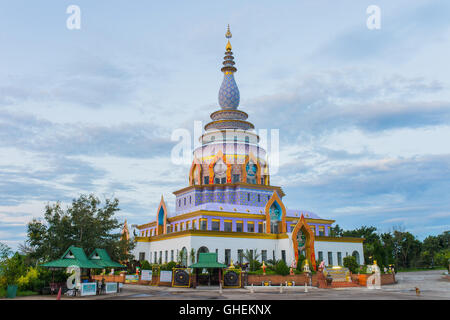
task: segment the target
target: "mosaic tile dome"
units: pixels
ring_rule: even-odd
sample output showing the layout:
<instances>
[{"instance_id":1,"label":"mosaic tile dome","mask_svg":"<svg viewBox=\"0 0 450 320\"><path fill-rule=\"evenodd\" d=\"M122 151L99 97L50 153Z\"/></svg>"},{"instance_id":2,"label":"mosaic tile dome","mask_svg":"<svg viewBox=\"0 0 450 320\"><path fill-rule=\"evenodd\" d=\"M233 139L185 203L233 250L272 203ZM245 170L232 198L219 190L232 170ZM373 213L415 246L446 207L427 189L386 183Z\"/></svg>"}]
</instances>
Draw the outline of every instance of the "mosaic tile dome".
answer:
<instances>
[{"instance_id":1,"label":"mosaic tile dome","mask_svg":"<svg viewBox=\"0 0 450 320\"><path fill-rule=\"evenodd\" d=\"M234 76L231 72L230 74L224 74L223 81L220 88L218 98L220 107L227 110L236 109L239 105L240 99L240 95L239 90L235 81Z\"/></svg>"}]
</instances>

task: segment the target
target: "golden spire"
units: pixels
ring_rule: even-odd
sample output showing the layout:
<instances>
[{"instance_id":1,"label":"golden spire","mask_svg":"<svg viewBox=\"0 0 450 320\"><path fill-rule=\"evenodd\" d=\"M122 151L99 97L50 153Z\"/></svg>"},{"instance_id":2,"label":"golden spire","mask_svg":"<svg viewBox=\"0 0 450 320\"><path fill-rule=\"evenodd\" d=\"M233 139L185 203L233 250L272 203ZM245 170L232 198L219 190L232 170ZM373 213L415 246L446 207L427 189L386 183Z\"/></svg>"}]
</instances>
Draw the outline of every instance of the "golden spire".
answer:
<instances>
[{"instance_id":1,"label":"golden spire","mask_svg":"<svg viewBox=\"0 0 450 320\"><path fill-rule=\"evenodd\" d=\"M232 35L230 31L230 27L228 23L227 31L225 35L226 38L229 39L232 37ZM228 42L226 46L226 51L230 51L232 50L232 46L231 45L230 40L228 40Z\"/></svg>"}]
</instances>

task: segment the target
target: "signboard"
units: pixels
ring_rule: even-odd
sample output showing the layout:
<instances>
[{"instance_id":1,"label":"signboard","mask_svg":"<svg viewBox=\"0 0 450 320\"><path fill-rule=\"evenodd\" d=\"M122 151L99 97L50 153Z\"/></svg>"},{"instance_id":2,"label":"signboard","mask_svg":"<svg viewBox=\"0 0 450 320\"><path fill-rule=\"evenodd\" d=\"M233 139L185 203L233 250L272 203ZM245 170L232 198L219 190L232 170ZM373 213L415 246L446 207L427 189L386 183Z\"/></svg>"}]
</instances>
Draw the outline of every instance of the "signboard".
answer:
<instances>
[{"instance_id":1,"label":"signboard","mask_svg":"<svg viewBox=\"0 0 450 320\"><path fill-rule=\"evenodd\" d=\"M151 281L152 279L152 270L142 270L141 273L141 280L146 281Z\"/></svg>"},{"instance_id":2,"label":"signboard","mask_svg":"<svg viewBox=\"0 0 450 320\"><path fill-rule=\"evenodd\" d=\"M160 282L172 282L172 271L160 271Z\"/></svg>"},{"instance_id":3,"label":"signboard","mask_svg":"<svg viewBox=\"0 0 450 320\"><path fill-rule=\"evenodd\" d=\"M82 283L81 282L80 287L81 296L96 295L97 293L97 284L95 283Z\"/></svg>"},{"instance_id":4,"label":"signboard","mask_svg":"<svg viewBox=\"0 0 450 320\"><path fill-rule=\"evenodd\" d=\"M117 293L118 289L117 283L115 282L107 282L106 285L106 294L111 293Z\"/></svg>"},{"instance_id":5,"label":"signboard","mask_svg":"<svg viewBox=\"0 0 450 320\"><path fill-rule=\"evenodd\" d=\"M139 279L139 275L126 275L125 278L125 283L137 283Z\"/></svg>"}]
</instances>

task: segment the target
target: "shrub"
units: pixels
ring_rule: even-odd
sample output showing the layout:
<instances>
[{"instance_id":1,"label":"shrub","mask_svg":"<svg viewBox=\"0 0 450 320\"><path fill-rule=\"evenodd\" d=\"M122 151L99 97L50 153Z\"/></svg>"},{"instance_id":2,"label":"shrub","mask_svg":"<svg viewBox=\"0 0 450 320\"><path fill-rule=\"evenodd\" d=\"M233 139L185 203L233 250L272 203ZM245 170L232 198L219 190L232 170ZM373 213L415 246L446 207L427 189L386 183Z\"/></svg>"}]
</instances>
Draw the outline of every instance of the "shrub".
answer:
<instances>
[{"instance_id":1,"label":"shrub","mask_svg":"<svg viewBox=\"0 0 450 320\"><path fill-rule=\"evenodd\" d=\"M352 273L357 273L359 268L359 266L357 262L355 257L353 256L346 256L348 257L344 257L343 261L344 267L348 268Z\"/></svg>"},{"instance_id":2,"label":"shrub","mask_svg":"<svg viewBox=\"0 0 450 320\"><path fill-rule=\"evenodd\" d=\"M176 267L177 263L173 261L171 261L167 263L162 265L161 268L161 270L172 271L172 269Z\"/></svg>"},{"instance_id":3,"label":"shrub","mask_svg":"<svg viewBox=\"0 0 450 320\"><path fill-rule=\"evenodd\" d=\"M290 272L289 268L283 260L279 260L276 265L275 268L275 272L280 275L288 275Z\"/></svg>"},{"instance_id":4,"label":"shrub","mask_svg":"<svg viewBox=\"0 0 450 320\"><path fill-rule=\"evenodd\" d=\"M446 250L441 250L441 251L436 253L434 256L435 261L436 265L442 266L448 269L449 268L450 260L450 250L448 249L444 249Z\"/></svg>"},{"instance_id":5,"label":"shrub","mask_svg":"<svg viewBox=\"0 0 450 320\"><path fill-rule=\"evenodd\" d=\"M151 264L146 260L145 260L141 262L141 270L151 270Z\"/></svg>"}]
</instances>

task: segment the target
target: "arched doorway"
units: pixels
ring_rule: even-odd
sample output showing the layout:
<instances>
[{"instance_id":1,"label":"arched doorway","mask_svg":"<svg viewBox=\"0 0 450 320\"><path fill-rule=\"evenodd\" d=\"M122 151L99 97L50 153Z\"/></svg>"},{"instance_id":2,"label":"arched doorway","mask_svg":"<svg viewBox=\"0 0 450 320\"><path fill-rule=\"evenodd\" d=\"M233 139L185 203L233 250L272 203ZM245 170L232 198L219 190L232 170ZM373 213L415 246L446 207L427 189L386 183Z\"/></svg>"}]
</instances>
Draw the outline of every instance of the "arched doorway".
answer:
<instances>
[{"instance_id":1,"label":"arched doorway","mask_svg":"<svg viewBox=\"0 0 450 320\"><path fill-rule=\"evenodd\" d=\"M209 253L209 249L207 247L203 246L201 247L197 250L197 263L198 261L200 252L201 253Z\"/></svg>"}]
</instances>

